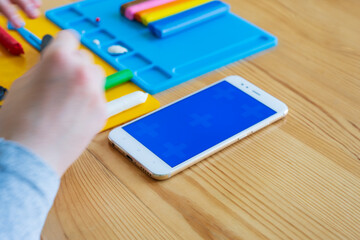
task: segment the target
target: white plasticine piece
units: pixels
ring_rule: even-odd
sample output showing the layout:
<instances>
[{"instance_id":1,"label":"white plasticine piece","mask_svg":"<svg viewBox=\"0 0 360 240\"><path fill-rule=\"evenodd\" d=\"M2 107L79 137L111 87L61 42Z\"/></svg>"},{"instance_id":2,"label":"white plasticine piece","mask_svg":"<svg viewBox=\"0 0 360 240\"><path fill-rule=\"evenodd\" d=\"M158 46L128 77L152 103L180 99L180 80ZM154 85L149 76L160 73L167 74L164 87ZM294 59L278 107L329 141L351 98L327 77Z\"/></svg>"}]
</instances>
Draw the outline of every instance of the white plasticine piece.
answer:
<instances>
[{"instance_id":1,"label":"white plasticine piece","mask_svg":"<svg viewBox=\"0 0 360 240\"><path fill-rule=\"evenodd\" d=\"M107 117L109 118L122 112L129 109L146 102L147 99L149 94L141 91L136 91L112 101L107 103Z\"/></svg>"},{"instance_id":2,"label":"white plasticine piece","mask_svg":"<svg viewBox=\"0 0 360 240\"><path fill-rule=\"evenodd\" d=\"M100 46L100 41L98 39L94 39L93 42L95 44L99 46Z\"/></svg>"},{"instance_id":3,"label":"white plasticine piece","mask_svg":"<svg viewBox=\"0 0 360 240\"><path fill-rule=\"evenodd\" d=\"M114 45L108 48L108 52L113 55L118 55L123 54L128 52L128 49L123 47L119 45Z\"/></svg>"}]
</instances>

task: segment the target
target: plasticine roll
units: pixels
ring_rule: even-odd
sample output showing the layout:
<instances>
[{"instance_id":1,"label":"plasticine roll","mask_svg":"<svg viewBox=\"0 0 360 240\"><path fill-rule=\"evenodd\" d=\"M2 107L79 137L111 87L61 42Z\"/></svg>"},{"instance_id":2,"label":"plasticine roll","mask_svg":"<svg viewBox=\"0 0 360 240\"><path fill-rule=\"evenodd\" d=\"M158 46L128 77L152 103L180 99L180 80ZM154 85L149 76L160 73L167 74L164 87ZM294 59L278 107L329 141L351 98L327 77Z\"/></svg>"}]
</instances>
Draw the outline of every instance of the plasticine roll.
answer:
<instances>
[{"instance_id":1,"label":"plasticine roll","mask_svg":"<svg viewBox=\"0 0 360 240\"><path fill-rule=\"evenodd\" d=\"M15 55L19 55L24 53L23 47L22 47L20 43L15 40L7 31L0 26L0 45L3 45L11 54Z\"/></svg>"},{"instance_id":2,"label":"plasticine roll","mask_svg":"<svg viewBox=\"0 0 360 240\"><path fill-rule=\"evenodd\" d=\"M142 22L142 18L147 15L154 12L165 9L168 9L183 3L188 2L193 0L174 0L174 1L154 7L146 9L143 10L138 12L134 15L134 19L139 22Z\"/></svg>"},{"instance_id":3,"label":"plasticine roll","mask_svg":"<svg viewBox=\"0 0 360 240\"><path fill-rule=\"evenodd\" d=\"M131 70L127 69L120 71L107 77L105 83L105 90L115 87L121 84L131 80L133 78L133 74Z\"/></svg>"},{"instance_id":4,"label":"plasticine roll","mask_svg":"<svg viewBox=\"0 0 360 240\"><path fill-rule=\"evenodd\" d=\"M138 4L141 3L148 1L149 0L137 0L133 1L123 4L120 9L120 13L123 15L125 15L125 13L126 9L130 7Z\"/></svg>"},{"instance_id":5,"label":"plasticine roll","mask_svg":"<svg viewBox=\"0 0 360 240\"><path fill-rule=\"evenodd\" d=\"M199 6L181 13L165 18L161 20L150 23L149 26L150 31L156 36L160 38L167 37L185 30L213 19L222 15L228 12L230 8L228 5L220 1L214 1Z\"/></svg>"},{"instance_id":6,"label":"plasticine roll","mask_svg":"<svg viewBox=\"0 0 360 240\"><path fill-rule=\"evenodd\" d=\"M141 22L146 26L150 23L179 13L193 8L199 6L203 4L212 1L210 0L176 0L176 1L160 6L150 9L138 13L137 12L138 18L141 18Z\"/></svg>"},{"instance_id":7,"label":"plasticine roll","mask_svg":"<svg viewBox=\"0 0 360 240\"><path fill-rule=\"evenodd\" d=\"M107 117L109 118L122 112L132 108L146 102L148 98L149 94L141 91L138 91L134 92L114 100L107 103L106 107L107 109Z\"/></svg>"},{"instance_id":8,"label":"plasticine roll","mask_svg":"<svg viewBox=\"0 0 360 240\"><path fill-rule=\"evenodd\" d=\"M137 4L130 6L125 9L124 8L124 13L125 17L129 19L129 20L133 20L136 13L141 11L159 6L170 2L174 1L176 0L148 0L146 1L140 2Z\"/></svg>"}]
</instances>

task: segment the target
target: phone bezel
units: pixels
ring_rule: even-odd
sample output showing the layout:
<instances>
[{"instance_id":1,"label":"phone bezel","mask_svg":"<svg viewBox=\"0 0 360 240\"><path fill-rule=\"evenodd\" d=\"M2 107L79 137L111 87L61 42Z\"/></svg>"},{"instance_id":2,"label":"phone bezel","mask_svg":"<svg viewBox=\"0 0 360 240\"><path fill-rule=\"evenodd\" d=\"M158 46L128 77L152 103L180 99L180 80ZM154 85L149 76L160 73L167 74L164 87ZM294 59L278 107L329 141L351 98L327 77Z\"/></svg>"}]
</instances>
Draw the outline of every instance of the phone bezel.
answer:
<instances>
[{"instance_id":1,"label":"phone bezel","mask_svg":"<svg viewBox=\"0 0 360 240\"><path fill-rule=\"evenodd\" d=\"M115 129L110 132L109 137L110 142L114 144L114 146L126 155L149 175L154 178L159 180L168 178L196 163L205 158L243 138L280 119L288 113L288 108L284 103L252 84L243 78L238 76L231 76L214 83L207 87L193 93L161 108L144 116ZM226 81L272 109L277 113L248 128L228 139L187 160L184 162L172 168L123 129L123 127L157 112L180 101L221 82Z\"/></svg>"}]
</instances>

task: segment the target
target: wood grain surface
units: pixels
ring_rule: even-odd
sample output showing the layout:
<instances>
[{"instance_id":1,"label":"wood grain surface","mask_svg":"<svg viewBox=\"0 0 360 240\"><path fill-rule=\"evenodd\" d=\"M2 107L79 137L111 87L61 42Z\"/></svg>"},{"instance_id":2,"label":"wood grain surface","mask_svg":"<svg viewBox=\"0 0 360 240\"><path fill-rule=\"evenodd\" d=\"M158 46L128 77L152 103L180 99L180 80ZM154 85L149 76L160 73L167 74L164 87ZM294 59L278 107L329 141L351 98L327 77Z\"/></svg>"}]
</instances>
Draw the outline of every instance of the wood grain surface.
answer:
<instances>
[{"instance_id":1,"label":"wood grain surface","mask_svg":"<svg viewBox=\"0 0 360 240\"><path fill-rule=\"evenodd\" d=\"M45 224L42 235L42 240L143 239L351 239L360 239L360 0L225 0L232 6L232 11L275 35L279 38L279 46L267 52L230 65L154 96L164 105L202 88L229 75L240 75L289 105L289 115L283 120L227 148L169 180L160 182L149 178L109 145L107 139L108 132L99 134L79 160L70 168L63 178L57 198ZM71 2L63 0L57 1L44 0L43 10Z\"/></svg>"}]
</instances>

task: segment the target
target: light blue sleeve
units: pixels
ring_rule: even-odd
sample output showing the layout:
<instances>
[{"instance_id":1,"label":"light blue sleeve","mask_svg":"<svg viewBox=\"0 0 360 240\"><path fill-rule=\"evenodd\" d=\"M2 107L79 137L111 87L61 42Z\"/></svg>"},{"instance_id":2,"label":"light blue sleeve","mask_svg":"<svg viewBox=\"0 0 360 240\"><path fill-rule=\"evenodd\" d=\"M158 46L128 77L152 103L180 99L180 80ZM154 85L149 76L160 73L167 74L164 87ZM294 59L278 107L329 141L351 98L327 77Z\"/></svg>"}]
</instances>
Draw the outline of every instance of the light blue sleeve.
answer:
<instances>
[{"instance_id":1,"label":"light blue sleeve","mask_svg":"<svg viewBox=\"0 0 360 240\"><path fill-rule=\"evenodd\" d=\"M40 235L49 210L50 210L59 187L60 181L58 174L38 157L22 146L17 143L0 139L0 240L21 240L25 239L32 240L36 240L40 239Z\"/></svg>"}]
</instances>

